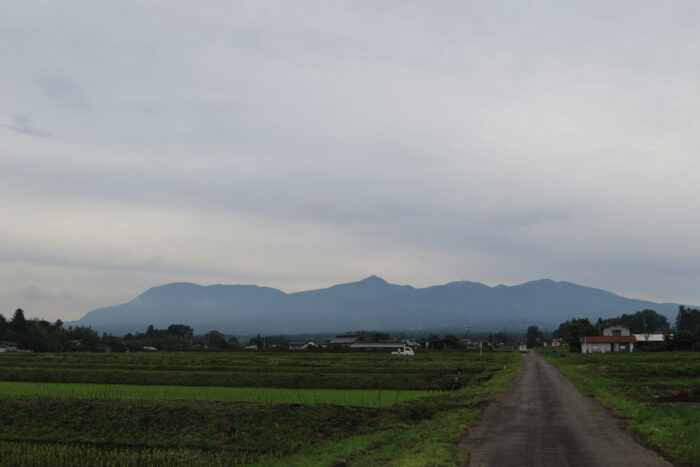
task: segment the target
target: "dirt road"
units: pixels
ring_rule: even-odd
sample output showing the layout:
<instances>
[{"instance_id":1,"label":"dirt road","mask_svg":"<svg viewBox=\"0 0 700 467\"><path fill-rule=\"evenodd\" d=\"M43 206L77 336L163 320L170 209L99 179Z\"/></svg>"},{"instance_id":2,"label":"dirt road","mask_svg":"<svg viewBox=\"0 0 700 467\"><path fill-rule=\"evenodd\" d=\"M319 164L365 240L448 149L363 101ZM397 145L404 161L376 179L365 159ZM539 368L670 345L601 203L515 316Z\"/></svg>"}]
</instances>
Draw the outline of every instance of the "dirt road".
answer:
<instances>
[{"instance_id":1,"label":"dirt road","mask_svg":"<svg viewBox=\"0 0 700 467\"><path fill-rule=\"evenodd\" d=\"M635 466L672 466L656 453L639 445L619 427L619 423L610 413L582 394L550 364L529 351L524 357L524 365L521 373L501 401L487 408L481 421L458 445L470 454L470 466L504 467L509 466Z\"/></svg>"}]
</instances>

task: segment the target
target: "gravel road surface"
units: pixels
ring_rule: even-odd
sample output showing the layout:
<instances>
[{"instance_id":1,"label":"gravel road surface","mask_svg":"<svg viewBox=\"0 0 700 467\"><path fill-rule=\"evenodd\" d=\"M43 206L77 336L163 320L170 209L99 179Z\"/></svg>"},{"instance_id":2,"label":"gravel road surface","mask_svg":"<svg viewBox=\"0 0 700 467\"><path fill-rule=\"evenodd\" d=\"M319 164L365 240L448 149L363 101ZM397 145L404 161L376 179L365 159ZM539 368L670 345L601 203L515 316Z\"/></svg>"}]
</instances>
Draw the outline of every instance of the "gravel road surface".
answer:
<instances>
[{"instance_id":1,"label":"gravel road surface","mask_svg":"<svg viewBox=\"0 0 700 467\"><path fill-rule=\"evenodd\" d=\"M529 351L524 357L524 364L521 373L501 401L488 407L478 425L469 431L468 435L459 443L459 447L469 453L469 465L493 467L520 466L589 466L593 467L612 466L632 466L636 467L667 466L672 465L654 452L636 443L631 436L622 430L618 421L611 413L580 393L578 389L545 360Z\"/></svg>"}]
</instances>

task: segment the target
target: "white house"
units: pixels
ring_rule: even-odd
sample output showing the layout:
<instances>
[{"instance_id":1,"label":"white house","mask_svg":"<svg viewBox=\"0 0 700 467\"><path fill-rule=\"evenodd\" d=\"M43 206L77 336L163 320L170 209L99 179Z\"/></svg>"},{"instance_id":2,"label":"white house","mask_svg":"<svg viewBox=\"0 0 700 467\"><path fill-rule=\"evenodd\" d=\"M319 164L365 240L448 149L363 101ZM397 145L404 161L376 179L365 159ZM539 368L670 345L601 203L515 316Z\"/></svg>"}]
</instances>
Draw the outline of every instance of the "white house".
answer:
<instances>
[{"instance_id":1,"label":"white house","mask_svg":"<svg viewBox=\"0 0 700 467\"><path fill-rule=\"evenodd\" d=\"M634 334L635 339L638 343L647 342L665 342L665 334L661 333L645 333L641 334ZM672 338L672 334L670 334L669 337Z\"/></svg>"},{"instance_id":2,"label":"white house","mask_svg":"<svg viewBox=\"0 0 700 467\"><path fill-rule=\"evenodd\" d=\"M603 327L603 336L584 336L579 338L581 345L581 352L583 353L631 352L634 351L636 340L635 336L631 335L631 331L629 327L619 324L614 324Z\"/></svg>"}]
</instances>

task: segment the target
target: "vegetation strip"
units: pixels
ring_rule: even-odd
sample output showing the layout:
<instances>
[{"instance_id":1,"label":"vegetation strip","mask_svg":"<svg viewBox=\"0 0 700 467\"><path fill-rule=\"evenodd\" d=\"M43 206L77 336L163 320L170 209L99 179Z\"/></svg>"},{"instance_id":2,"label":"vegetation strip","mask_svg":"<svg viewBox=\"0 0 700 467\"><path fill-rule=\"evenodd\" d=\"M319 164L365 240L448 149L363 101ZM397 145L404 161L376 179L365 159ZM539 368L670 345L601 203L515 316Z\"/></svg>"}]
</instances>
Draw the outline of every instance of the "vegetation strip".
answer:
<instances>
[{"instance_id":1,"label":"vegetation strip","mask_svg":"<svg viewBox=\"0 0 700 467\"><path fill-rule=\"evenodd\" d=\"M411 390L368 390L304 389L258 388L176 386L148 386L93 384L14 382L0 381L0 396L99 399L128 400L186 400L209 401L248 402L271 404L289 403L298 404L331 404L351 406L378 407L392 405L414 399L439 394L437 391Z\"/></svg>"},{"instance_id":2,"label":"vegetation strip","mask_svg":"<svg viewBox=\"0 0 700 467\"><path fill-rule=\"evenodd\" d=\"M630 430L647 445L661 452L668 458L678 465L700 465L700 409L697 404L700 400L700 356L696 353L680 352L584 355L579 353L537 350L584 392L591 395L604 406L610 409L623 420L623 425ZM676 399L696 402L686 405L672 405L668 403Z\"/></svg>"}]
</instances>

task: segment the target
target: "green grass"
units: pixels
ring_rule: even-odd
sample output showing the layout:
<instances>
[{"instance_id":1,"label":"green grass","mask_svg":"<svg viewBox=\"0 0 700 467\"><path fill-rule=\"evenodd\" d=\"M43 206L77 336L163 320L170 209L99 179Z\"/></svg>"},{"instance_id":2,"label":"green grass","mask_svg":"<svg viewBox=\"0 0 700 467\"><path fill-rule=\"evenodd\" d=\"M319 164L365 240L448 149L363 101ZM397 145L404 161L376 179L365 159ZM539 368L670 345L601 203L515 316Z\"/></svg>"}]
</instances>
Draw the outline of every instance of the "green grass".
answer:
<instances>
[{"instance_id":1,"label":"green grass","mask_svg":"<svg viewBox=\"0 0 700 467\"><path fill-rule=\"evenodd\" d=\"M415 390L358 390L312 389L256 388L173 386L150 386L60 383L10 382L0 381L0 396L122 400L164 400L248 402L268 404L331 404L347 406L385 407L402 403L414 399L441 394L437 391Z\"/></svg>"},{"instance_id":2,"label":"green grass","mask_svg":"<svg viewBox=\"0 0 700 467\"><path fill-rule=\"evenodd\" d=\"M593 397L623 420L623 425L649 446L661 452L678 465L700 466L700 407L670 405L666 400L675 394L692 399L700 392L700 354L680 352L584 355L559 351L539 351L543 355L582 390Z\"/></svg>"}]
</instances>

